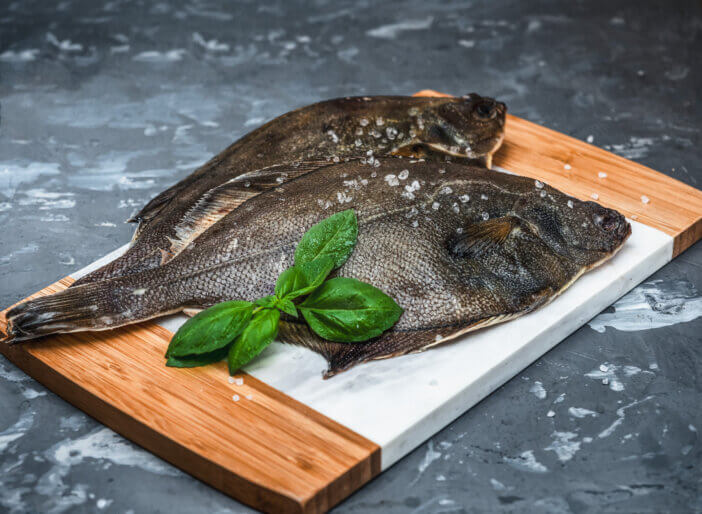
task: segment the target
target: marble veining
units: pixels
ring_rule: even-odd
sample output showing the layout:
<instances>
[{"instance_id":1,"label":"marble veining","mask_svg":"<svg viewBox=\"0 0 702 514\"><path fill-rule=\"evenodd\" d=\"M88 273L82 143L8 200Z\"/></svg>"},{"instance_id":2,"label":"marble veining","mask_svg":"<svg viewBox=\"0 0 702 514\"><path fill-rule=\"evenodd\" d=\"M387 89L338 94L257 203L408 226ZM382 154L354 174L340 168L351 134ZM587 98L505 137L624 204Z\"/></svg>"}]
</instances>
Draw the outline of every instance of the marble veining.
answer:
<instances>
[{"instance_id":1,"label":"marble veining","mask_svg":"<svg viewBox=\"0 0 702 514\"><path fill-rule=\"evenodd\" d=\"M645 9L635 0L574 2L444 2L296 1L264 3L184 0L170 2L9 0L0 4L0 219L4 227L0 255L0 303L5 307L129 241L134 227L122 223L151 197L184 176L247 131L278 114L322 98L371 94L407 94L427 87L458 94L475 91L500 97L513 113L640 162L694 186L702 185L702 149L699 96L702 10L698 2L686 0ZM698 243L641 285L580 329L340 505L336 512L629 512L702 510L698 492L702 393L699 380L701 319L694 309L702 286L702 247ZM147 464L154 457L115 436L0 358L0 512L251 512L247 508L180 472L162 473ZM295 352L289 361L316 378L322 364ZM97 441L108 442L131 456L129 461L111 461L111 450ZM57 444L80 453L56 462Z\"/></svg>"}]
</instances>

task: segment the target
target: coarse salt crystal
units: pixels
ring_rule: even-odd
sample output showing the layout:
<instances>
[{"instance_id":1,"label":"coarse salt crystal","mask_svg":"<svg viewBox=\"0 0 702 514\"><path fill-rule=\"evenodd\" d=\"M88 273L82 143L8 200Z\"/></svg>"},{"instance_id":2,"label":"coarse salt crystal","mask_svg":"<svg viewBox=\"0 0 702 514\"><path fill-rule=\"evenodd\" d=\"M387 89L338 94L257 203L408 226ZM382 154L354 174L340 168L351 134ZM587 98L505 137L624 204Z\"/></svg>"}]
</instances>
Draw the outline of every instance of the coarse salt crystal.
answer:
<instances>
[{"instance_id":1,"label":"coarse salt crystal","mask_svg":"<svg viewBox=\"0 0 702 514\"><path fill-rule=\"evenodd\" d=\"M483 200L487 200L488 198L488 196L484 194L481 194L480 198Z\"/></svg>"},{"instance_id":2,"label":"coarse salt crystal","mask_svg":"<svg viewBox=\"0 0 702 514\"><path fill-rule=\"evenodd\" d=\"M433 202L432 205L432 209L434 210L438 210L440 206L441 205L437 202Z\"/></svg>"},{"instance_id":3,"label":"coarse salt crystal","mask_svg":"<svg viewBox=\"0 0 702 514\"><path fill-rule=\"evenodd\" d=\"M641 197L641 202L645 204L647 204L651 201L650 200L647 196L643 195Z\"/></svg>"},{"instance_id":4,"label":"coarse salt crystal","mask_svg":"<svg viewBox=\"0 0 702 514\"><path fill-rule=\"evenodd\" d=\"M240 386L244 384L244 379L239 377L237 377L236 379L235 377L234 383L235 385Z\"/></svg>"},{"instance_id":5,"label":"coarse salt crystal","mask_svg":"<svg viewBox=\"0 0 702 514\"><path fill-rule=\"evenodd\" d=\"M593 143L594 139L594 136L592 135L588 135L586 139L587 143Z\"/></svg>"},{"instance_id":6,"label":"coarse salt crystal","mask_svg":"<svg viewBox=\"0 0 702 514\"><path fill-rule=\"evenodd\" d=\"M409 174L409 173L408 169L404 169L398 174L398 178L401 180L404 180L408 178Z\"/></svg>"},{"instance_id":7,"label":"coarse salt crystal","mask_svg":"<svg viewBox=\"0 0 702 514\"><path fill-rule=\"evenodd\" d=\"M598 200L599 196L597 193L592 193L591 196L592 199L597 200Z\"/></svg>"},{"instance_id":8,"label":"coarse salt crystal","mask_svg":"<svg viewBox=\"0 0 702 514\"><path fill-rule=\"evenodd\" d=\"M571 170L572 168L570 164L565 164L564 167L565 170Z\"/></svg>"},{"instance_id":9,"label":"coarse salt crystal","mask_svg":"<svg viewBox=\"0 0 702 514\"><path fill-rule=\"evenodd\" d=\"M240 398L239 395L236 394L232 396L232 400L236 402L239 401Z\"/></svg>"},{"instance_id":10,"label":"coarse salt crystal","mask_svg":"<svg viewBox=\"0 0 702 514\"><path fill-rule=\"evenodd\" d=\"M231 377L228 378L228 382L231 384L235 383L234 382L234 377L229 376Z\"/></svg>"},{"instance_id":11,"label":"coarse salt crystal","mask_svg":"<svg viewBox=\"0 0 702 514\"><path fill-rule=\"evenodd\" d=\"M567 205L568 207L572 209L574 206L574 204L572 200L568 200Z\"/></svg>"},{"instance_id":12,"label":"coarse salt crystal","mask_svg":"<svg viewBox=\"0 0 702 514\"><path fill-rule=\"evenodd\" d=\"M598 172L598 177L601 178L606 178L607 176L608 175L604 172Z\"/></svg>"},{"instance_id":13,"label":"coarse salt crystal","mask_svg":"<svg viewBox=\"0 0 702 514\"><path fill-rule=\"evenodd\" d=\"M535 180L535 187L538 189L540 189L544 187L544 185L541 181L537 180Z\"/></svg>"},{"instance_id":14,"label":"coarse salt crystal","mask_svg":"<svg viewBox=\"0 0 702 514\"><path fill-rule=\"evenodd\" d=\"M435 341L437 341L437 342L441 340L442 338L443 337L439 334L438 333L435 337Z\"/></svg>"},{"instance_id":15,"label":"coarse salt crystal","mask_svg":"<svg viewBox=\"0 0 702 514\"><path fill-rule=\"evenodd\" d=\"M482 215L482 219L486 221L489 219L489 214L487 212L483 212Z\"/></svg>"},{"instance_id":16,"label":"coarse salt crystal","mask_svg":"<svg viewBox=\"0 0 702 514\"><path fill-rule=\"evenodd\" d=\"M548 418L549 417L553 417L555 416L555 412L553 410L549 410L547 413Z\"/></svg>"}]
</instances>

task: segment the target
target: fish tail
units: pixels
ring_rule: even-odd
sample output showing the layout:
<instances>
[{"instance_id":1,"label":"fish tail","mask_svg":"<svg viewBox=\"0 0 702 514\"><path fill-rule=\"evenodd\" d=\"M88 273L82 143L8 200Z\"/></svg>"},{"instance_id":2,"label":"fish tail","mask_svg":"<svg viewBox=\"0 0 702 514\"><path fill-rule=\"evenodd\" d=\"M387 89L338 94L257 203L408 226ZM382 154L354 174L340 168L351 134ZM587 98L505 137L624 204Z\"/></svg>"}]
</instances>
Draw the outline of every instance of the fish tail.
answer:
<instances>
[{"instance_id":1,"label":"fish tail","mask_svg":"<svg viewBox=\"0 0 702 514\"><path fill-rule=\"evenodd\" d=\"M67 289L57 293L27 301L9 310L7 314L7 336L3 342L12 343L33 339L51 334L95 330L110 329L181 310L180 302L176 283L145 281L142 274L105 281ZM156 285L149 286L149 282Z\"/></svg>"}]
</instances>

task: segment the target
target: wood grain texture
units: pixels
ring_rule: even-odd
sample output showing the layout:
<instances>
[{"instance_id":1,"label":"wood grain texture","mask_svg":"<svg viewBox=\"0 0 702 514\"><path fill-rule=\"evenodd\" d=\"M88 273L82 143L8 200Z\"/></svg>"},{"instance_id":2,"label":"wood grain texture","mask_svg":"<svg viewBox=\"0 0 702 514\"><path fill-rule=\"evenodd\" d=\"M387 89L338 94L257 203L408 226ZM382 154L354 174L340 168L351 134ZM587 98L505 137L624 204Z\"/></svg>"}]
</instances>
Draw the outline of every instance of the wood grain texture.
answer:
<instances>
[{"instance_id":1,"label":"wood grain texture","mask_svg":"<svg viewBox=\"0 0 702 514\"><path fill-rule=\"evenodd\" d=\"M110 331L58 335L28 344L0 345L0 352L35 379L106 425L187 472L243 502L267 512L324 512L380 473L380 448L374 443L246 374L243 386L230 385L225 364L187 370L166 368L163 355L172 334L152 321ZM593 146L513 116L508 116L504 145L493 158L496 165L545 182L573 196L597 201L674 237L674 257L702 237L702 193L671 178ZM34 295L47 294L64 289L73 281L68 277ZM424 90L418 95L449 96ZM0 313L0 330L5 328L4 313Z\"/></svg>"},{"instance_id":2,"label":"wood grain texture","mask_svg":"<svg viewBox=\"0 0 702 514\"><path fill-rule=\"evenodd\" d=\"M583 200L594 200L603 205L617 210L630 218L662 231L674 237L673 258L702 238L702 191L696 189L661 173L576 139L517 117L508 114L505 129L505 139L502 147L494 156L494 164L519 174L540 180L570 195ZM451 96L431 90L419 91L415 96Z\"/></svg>"},{"instance_id":3,"label":"wood grain texture","mask_svg":"<svg viewBox=\"0 0 702 514\"><path fill-rule=\"evenodd\" d=\"M0 350L8 359L47 387L114 430L219 490L263 511L317 513L326 511L380 472L380 448L372 442L250 376L243 373L244 385L230 385L225 363L194 369L166 368L164 356L171 332L151 322L141 324L109 331L57 335L30 344L0 345ZM49 294L66 288L74 281L68 277L32 296ZM5 329L5 315L0 315L0 329ZM241 398L233 401L234 393Z\"/></svg>"}]
</instances>

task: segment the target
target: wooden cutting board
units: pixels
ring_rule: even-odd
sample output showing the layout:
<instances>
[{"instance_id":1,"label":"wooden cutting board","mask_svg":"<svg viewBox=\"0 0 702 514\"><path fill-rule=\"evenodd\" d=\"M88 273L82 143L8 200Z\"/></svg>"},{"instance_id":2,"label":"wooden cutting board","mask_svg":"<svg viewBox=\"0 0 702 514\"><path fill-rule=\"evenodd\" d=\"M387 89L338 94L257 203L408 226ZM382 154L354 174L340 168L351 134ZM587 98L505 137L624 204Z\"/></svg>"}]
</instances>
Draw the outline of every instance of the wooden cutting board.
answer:
<instances>
[{"instance_id":1,"label":"wooden cutting board","mask_svg":"<svg viewBox=\"0 0 702 514\"><path fill-rule=\"evenodd\" d=\"M32 343L0 346L0 352L39 382L111 428L178 467L240 501L265 511L314 513L328 510L504 383L615 300L702 237L702 193L667 176L593 146L513 116L508 116L504 146L495 157L496 168L538 179L580 199L594 199L625 214L633 224L632 235L616 258L578 280L567 292L546 307L514 321L474 333L457 342L424 353L365 364L324 382L320 377L325 363L318 355L301 348L274 343L239 376L244 384L230 383L225 364L187 370L165 368L163 355L172 333L185 319L177 316L111 331L60 335ZM125 246L83 270L36 293L41 296L63 289L78 277L123 253ZM0 328L5 328L4 311L0 317ZM439 95L429 90L421 95Z\"/></svg>"}]
</instances>

